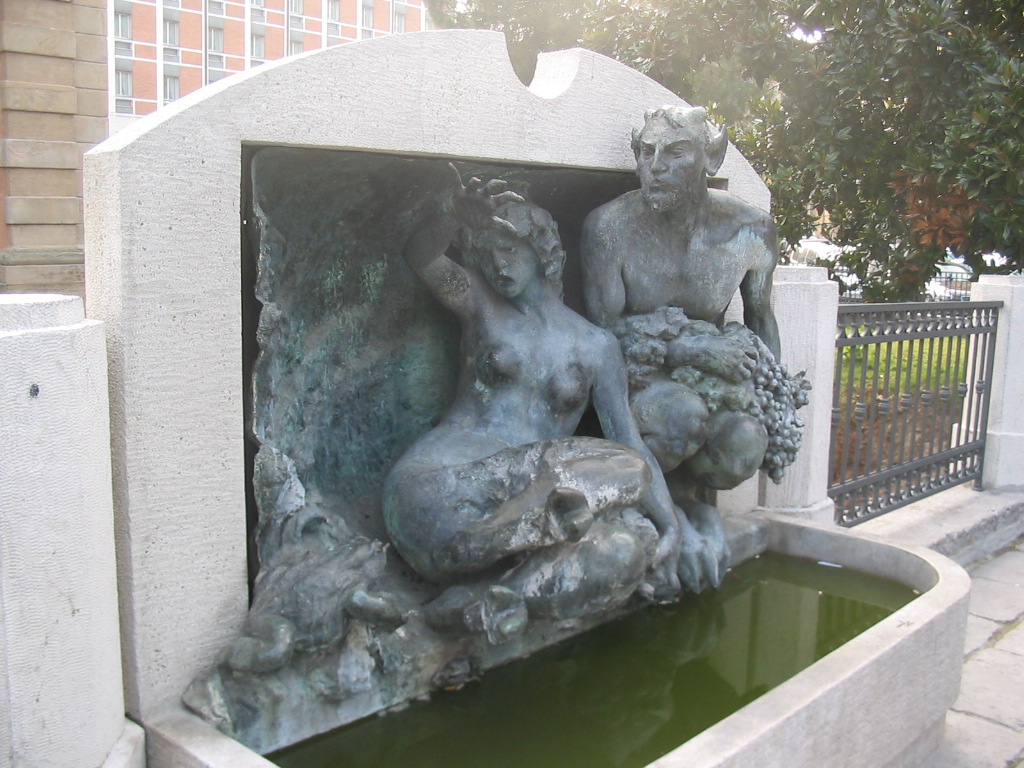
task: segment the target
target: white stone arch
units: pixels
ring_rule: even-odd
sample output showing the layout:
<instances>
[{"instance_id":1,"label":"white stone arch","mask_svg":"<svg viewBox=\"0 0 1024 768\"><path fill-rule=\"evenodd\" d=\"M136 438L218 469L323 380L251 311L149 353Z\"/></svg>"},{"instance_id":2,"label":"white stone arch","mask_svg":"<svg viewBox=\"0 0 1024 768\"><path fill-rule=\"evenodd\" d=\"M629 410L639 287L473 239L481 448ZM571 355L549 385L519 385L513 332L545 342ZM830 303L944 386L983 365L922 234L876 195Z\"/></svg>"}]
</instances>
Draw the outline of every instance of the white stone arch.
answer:
<instances>
[{"instance_id":1,"label":"white stone arch","mask_svg":"<svg viewBox=\"0 0 1024 768\"><path fill-rule=\"evenodd\" d=\"M180 708L180 693L238 631L247 607L242 391L242 320L240 310L240 210L243 144L256 144L366 150L389 153L436 155L515 163L625 171L635 167L628 136L648 107L684 103L654 81L606 57L580 49L541 55L533 84L528 89L514 75L501 33L463 30L399 35L313 52L263 66L216 83L132 125L88 153L85 160L86 275L89 316L107 323L111 405L111 436L127 706L130 715L144 723ZM733 192L763 209L768 207L768 190L732 147L721 172Z\"/></svg>"}]
</instances>

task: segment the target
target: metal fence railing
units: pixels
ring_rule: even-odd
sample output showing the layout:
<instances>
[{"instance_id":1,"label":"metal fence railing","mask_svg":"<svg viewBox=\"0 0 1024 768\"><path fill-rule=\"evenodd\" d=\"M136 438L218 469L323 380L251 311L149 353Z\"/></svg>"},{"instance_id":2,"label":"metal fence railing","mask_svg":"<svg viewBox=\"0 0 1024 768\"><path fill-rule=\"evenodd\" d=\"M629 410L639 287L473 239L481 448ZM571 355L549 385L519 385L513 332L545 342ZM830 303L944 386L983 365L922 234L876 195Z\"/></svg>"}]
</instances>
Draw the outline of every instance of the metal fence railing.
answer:
<instances>
[{"instance_id":1,"label":"metal fence railing","mask_svg":"<svg viewBox=\"0 0 1024 768\"><path fill-rule=\"evenodd\" d=\"M895 304L852 304L839 306L833 403L829 494L836 504L836 522L848 527L960 483L981 478L999 302L930 302Z\"/></svg>"}]
</instances>

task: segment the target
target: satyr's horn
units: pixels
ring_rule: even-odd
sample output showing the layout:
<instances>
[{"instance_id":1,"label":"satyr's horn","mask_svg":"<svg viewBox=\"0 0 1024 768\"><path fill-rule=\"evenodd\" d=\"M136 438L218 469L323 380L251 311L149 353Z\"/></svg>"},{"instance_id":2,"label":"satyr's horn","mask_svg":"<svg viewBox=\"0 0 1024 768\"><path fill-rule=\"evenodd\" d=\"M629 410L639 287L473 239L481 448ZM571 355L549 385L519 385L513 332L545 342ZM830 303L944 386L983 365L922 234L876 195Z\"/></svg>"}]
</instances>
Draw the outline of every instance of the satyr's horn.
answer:
<instances>
[{"instance_id":1,"label":"satyr's horn","mask_svg":"<svg viewBox=\"0 0 1024 768\"><path fill-rule=\"evenodd\" d=\"M712 177L718 172L724 160L728 146L728 135L727 130L724 126L716 132L714 125L709 125L711 132L708 142L706 155L707 159L707 174Z\"/></svg>"}]
</instances>

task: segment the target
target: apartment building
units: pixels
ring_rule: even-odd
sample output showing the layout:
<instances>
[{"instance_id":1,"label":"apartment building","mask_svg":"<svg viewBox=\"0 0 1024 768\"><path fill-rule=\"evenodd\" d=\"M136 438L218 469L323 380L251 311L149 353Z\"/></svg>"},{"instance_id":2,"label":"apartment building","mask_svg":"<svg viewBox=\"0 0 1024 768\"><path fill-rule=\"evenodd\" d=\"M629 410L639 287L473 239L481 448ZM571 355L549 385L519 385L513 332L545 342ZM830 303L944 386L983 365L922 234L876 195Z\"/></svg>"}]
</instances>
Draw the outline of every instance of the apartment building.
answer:
<instances>
[{"instance_id":1,"label":"apartment building","mask_svg":"<svg viewBox=\"0 0 1024 768\"><path fill-rule=\"evenodd\" d=\"M109 6L110 116L112 133L134 119L219 79L284 56L387 34L426 29L430 25L422 0L112 0Z\"/></svg>"}]
</instances>

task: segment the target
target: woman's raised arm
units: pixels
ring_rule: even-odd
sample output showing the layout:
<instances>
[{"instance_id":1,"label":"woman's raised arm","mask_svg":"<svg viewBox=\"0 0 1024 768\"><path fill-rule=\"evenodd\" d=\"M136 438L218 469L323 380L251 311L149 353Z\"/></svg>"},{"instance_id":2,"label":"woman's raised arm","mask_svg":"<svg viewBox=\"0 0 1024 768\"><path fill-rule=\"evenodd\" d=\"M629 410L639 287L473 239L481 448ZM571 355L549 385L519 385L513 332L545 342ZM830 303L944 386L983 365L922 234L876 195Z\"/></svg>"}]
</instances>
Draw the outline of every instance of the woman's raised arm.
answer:
<instances>
[{"instance_id":1,"label":"woman's raised arm","mask_svg":"<svg viewBox=\"0 0 1024 768\"><path fill-rule=\"evenodd\" d=\"M478 229L488 226L492 220L495 206L508 200L522 201L521 197L507 190L504 181L493 180L485 184L475 177L464 186L456 168L449 163L454 178L454 182L444 201L430 212L413 230L403 249L403 258L430 289L439 301L458 315L463 315L472 310L472 282L468 273L463 267L444 254L462 227Z\"/></svg>"}]
</instances>

